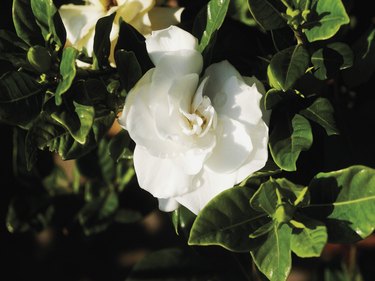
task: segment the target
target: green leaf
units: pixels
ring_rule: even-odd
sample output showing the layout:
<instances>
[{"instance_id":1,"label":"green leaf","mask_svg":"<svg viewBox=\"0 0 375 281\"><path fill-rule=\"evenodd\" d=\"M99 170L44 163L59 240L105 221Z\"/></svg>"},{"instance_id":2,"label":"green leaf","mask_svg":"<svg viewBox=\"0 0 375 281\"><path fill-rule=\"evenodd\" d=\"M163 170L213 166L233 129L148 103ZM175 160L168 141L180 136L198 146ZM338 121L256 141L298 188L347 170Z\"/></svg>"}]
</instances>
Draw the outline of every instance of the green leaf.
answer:
<instances>
[{"instance_id":1,"label":"green leaf","mask_svg":"<svg viewBox=\"0 0 375 281\"><path fill-rule=\"evenodd\" d=\"M229 7L227 15L228 15L234 19L243 23L249 26L256 26L256 22L253 18L250 12L247 0L233 0L231 1L230 2Z\"/></svg>"},{"instance_id":2,"label":"green leaf","mask_svg":"<svg viewBox=\"0 0 375 281\"><path fill-rule=\"evenodd\" d=\"M61 79L57 87L55 94L56 105L61 105L62 101L62 94L63 94L68 91L72 84L76 74L76 59L78 55L78 50L72 47L66 47L68 48L64 48L60 65L60 71Z\"/></svg>"},{"instance_id":3,"label":"green leaf","mask_svg":"<svg viewBox=\"0 0 375 281\"><path fill-rule=\"evenodd\" d=\"M57 43L58 47L62 48L65 44L66 36L66 32L63 23L59 14L52 0L31 0L31 6L37 25L39 26L45 41L49 43L51 39Z\"/></svg>"},{"instance_id":4,"label":"green leaf","mask_svg":"<svg viewBox=\"0 0 375 281\"><path fill-rule=\"evenodd\" d=\"M120 24L120 28L119 35L117 43L115 47L115 55L117 51L122 49L130 52L134 52L135 55L142 70L142 74L144 74L150 69L154 66L150 59L146 48L145 39L142 34L141 34L132 26L123 21Z\"/></svg>"},{"instance_id":5,"label":"green leaf","mask_svg":"<svg viewBox=\"0 0 375 281\"><path fill-rule=\"evenodd\" d=\"M85 234L90 235L101 232L107 228L113 221L119 206L118 196L115 192L111 191L106 191L105 193L89 202L81 209L78 215L79 221L83 228Z\"/></svg>"},{"instance_id":6,"label":"green leaf","mask_svg":"<svg viewBox=\"0 0 375 281\"><path fill-rule=\"evenodd\" d=\"M304 75L309 63L309 55L305 48L301 45L298 45L285 49L275 54L271 61L267 72L268 76L271 86L278 90L282 90L285 91L293 87L293 86L298 79Z\"/></svg>"},{"instance_id":7,"label":"green leaf","mask_svg":"<svg viewBox=\"0 0 375 281\"><path fill-rule=\"evenodd\" d=\"M334 119L334 110L329 100L328 99L319 97L306 109L300 111L300 114L312 121L314 121L325 129L328 136L337 135L339 134L339 130L337 129L335 120Z\"/></svg>"},{"instance_id":8,"label":"green leaf","mask_svg":"<svg viewBox=\"0 0 375 281\"><path fill-rule=\"evenodd\" d=\"M263 29L267 30L271 30L281 28L286 25L286 21L282 17L280 11L282 7L281 3L275 0L248 0L250 11L253 17L256 21Z\"/></svg>"},{"instance_id":9,"label":"green leaf","mask_svg":"<svg viewBox=\"0 0 375 281\"><path fill-rule=\"evenodd\" d=\"M266 214L257 212L250 207L249 200L254 193L253 189L246 187L234 187L223 192L210 201L197 217L190 232L189 245L219 245L231 251L240 252L249 251L253 246L251 239L248 238L250 233L252 233L262 225L270 221Z\"/></svg>"},{"instance_id":10,"label":"green leaf","mask_svg":"<svg viewBox=\"0 0 375 281\"><path fill-rule=\"evenodd\" d=\"M326 47L320 49L312 54L311 61L315 69L314 76L321 80L324 80L330 78L340 70L347 69L353 65L353 55L352 51L348 45L340 42L336 42L327 45Z\"/></svg>"},{"instance_id":11,"label":"green leaf","mask_svg":"<svg viewBox=\"0 0 375 281\"><path fill-rule=\"evenodd\" d=\"M140 65L133 51L120 50L116 52L115 57L117 68L119 74L122 87L128 92L134 87L137 82L142 76L142 70Z\"/></svg>"},{"instance_id":12,"label":"green leaf","mask_svg":"<svg viewBox=\"0 0 375 281\"><path fill-rule=\"evenodd\" d=\"M276 281L285 281L289 274L291 267L291 235L292 229L286 224L282 224L280 225L274 224L273 228L268 234L267 238L263 244L256 249L250 251L252 257L255 263L258 268L269 280Z\"/></svg>"},{"instance_id":13,"label":"green leaf","mask_svg":"<svg viewBox=\"0 0 375 281\"><path fill-rule=\"evenodd\" d=\"M141 213L140 212L128 209L119 209L116 213L113 221L124 224L134 223L140 221L143 217Z\"/></svg>"},{"instance_id":14,"label":"green leaf","mask_svg":"<svg viewBox=\"0 0 375 281\"><path fill-rule=\"evenodd\" d=\"M310 217L323 221L327 227L330 241L337 242L352 243L360 239L364 239L374 231L375 225L375 170L367 167L366 166L352 166L348 168L328 173L320 173L315 176L309 184L309 188L311 195L311 204L305 208Z\"/></svg>"},{"instance_id":15,"label":"green leaf","mask_svg":"<svg viewBox=\"0 0 375 281\"><path fill-rule=\"evenodd\" d=\"M172 222L175 230L178 235L181 231L187 236L189 236L189 233L193 223L196 217L196 215L189 210L183 206L180 206L179 208L175 210L172 214Z\"/></svg>"},{"instance_id":16,"label":"green leaf","mask_svg":"<svg viewBox=\"0 0 375 281\"><path fill-rule=\"evenodd\" d=\"M52 171L48 176L43 179L43 185L46 190L49 194L51 196L56 196L71 193L70 183L68 178L64 171L61 167L57 166L55 166Z\"/></svg>"},{"instance_id":17,"label":"green leaf","mask_svg":"<svg viewBox=\"0 0 375 281\"><path fill-rule=\"evenodd\" d=\"M99 142L98 151L98 164L101 170L101 173L103 178L105 182L109 184L115 179L116 173L115 167L115 163L111 156L110 157L109 148L109 141L104 138Z\"/></svg>"},{"instance_id":18,"label":"green leaf","mask_svg":"<svg viewBox=\"0 0 375 281\"><path fill-rule=\"evenodd\" d=\"M97 22L95 27L95 31L93 51L95 55L96 60L98 64L99 68L108 67L109 63L108 59L110 54L111 44L110 35L112 28L114 19L116 15L116 11L110 15L105 17L100 18Z\"/></svg>"},{"instance_id":19,"label":"green leaf","mask_svg":"<svg viewBox=\"0 0 375 281\"><path fill-rule=\"evenodd\" d=\"M211 0L207 5L206 15L207 15L205 28L200 39L198 50L202 52L209 46L212 39L217 31L223 23L228 10L229 5L230 1L228 0Z\"/></svg>"},{"instance_id":20,"label":"green leaf","mask_svg":"<svg viewBox=\"0 0 375 281\"><path fill-rule=\"evenodd\" d=\"M346 85L350 87L355 87L369 81L375 70L375 29L373 26L356 41L352 47L354 54L355 59L353 67L346 69L343 73L343 77Z\"/></svg>"},{"instance_id":21,"label":"green leaf","mask_svg":"<svg viewBox=\"0 0 375 281\"><path fill-rule=\"evenodd\" d=\"M326 40L330 38L336 34L342 25L347 24L350 22L349 16L347 14L344 6L341 0L332 0L328 1L324 0L318 0L313 2L313 6L311 8L311 12L306 23L303 26L303 30L309 42L312 42L320 40Z\"/></svg>"},{"instance_id":22,"label":"green leaf","mask_svg":"<svg viewBox=\"0 0 375 281\"><path fill-rule=\"evenodd\" d=\"M25 67L26 61L26 53L29 47L25 42L12 32L4 30L0 30L0 60L8 61L17 69L21 67Z\"/></svg>"},{"instance_id":23,"label":"green leaf","mask_svg":"<svg viewBox=\"0 0 375 281\"><path fill-rule=\"evenodd\" d=\"M327 238L328 238L326 226L322 223L318 221L305 217L301 220L305 227L301 229L294 229L291 240L291 250L298 256L303 258L312 257L319 257L323 249L327 242Z\"/></svg>"},{"instance_id":24,"label":"green leaf","mask_svg":"<svg viewBox=\"0 0 375 281\"><path fill-rule=\"evenodd\" d=\"M124 159L131 159L133 155L129 148L129 145L131 140L129 135L127 131L125 130L121 130L117 135L113 137L109 143L109 153L112 158L116 163Z\"/></svg>"},{"instance_id":25,"label":"green leaf","mask_svg":"<svg viewBox=\"0 0 375 281\"><path fill-rule=\"evenodd\" d=\"M31 4L30 0L13 0L13 5L12 9L13 21L14 25L17 35L29 45L31 46L36 45L44 45L44 40L39 27L36 22L31 8Z\"/></svg>"},{"instance_id":26,"label":"green leaf","mask_svg":"<svg viewBox=\"0 0 375 281\"><path fill-rule=\"evenodd\" d=\"M43 86L36 82L34 78L25 73L16 71L14 72L9 72L0 77L0 121L13 125L28 128L33 120L35 119L40 112L42 108L44 90Z\"/></svg>"},{"instance_id":27,"label":"green leaf","mask_svg":"<svg viewBox=\"0 0 375 281\"><path fill-rule=\"evenodd\" d=\"M296 171L296 163L301 152L307 150L312 146L313 138L311 127L307 119L297 113L291 120L290 117L278 120L270 136L269 145L272 157L277 165L284 170L289 171Z\"/></svg>"}]
</instances>

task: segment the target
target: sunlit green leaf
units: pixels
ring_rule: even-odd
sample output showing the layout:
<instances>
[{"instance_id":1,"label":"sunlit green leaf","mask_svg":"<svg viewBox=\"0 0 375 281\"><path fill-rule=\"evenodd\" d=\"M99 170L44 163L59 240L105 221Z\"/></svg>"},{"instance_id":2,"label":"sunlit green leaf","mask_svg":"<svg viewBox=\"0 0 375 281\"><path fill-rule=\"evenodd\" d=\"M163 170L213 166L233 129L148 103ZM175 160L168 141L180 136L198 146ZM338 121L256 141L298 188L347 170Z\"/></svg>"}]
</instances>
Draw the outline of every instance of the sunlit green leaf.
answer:
<instances>
[{"instance_id":1,"label":"sunlit green leaf","mask_svg":"<svg viewBox=\"0 0 375 281\"><path fill-rule=\"evenodd\" d=\"M315 69L314 76L321 80L324 80L331 77L340 70L342 70L351 67L353 64L353 55L352 51L348 45L340 42L335 42L328 45L314 52L311 58L311 61Z\"/></svg>"},{"instance_id":2,"label":"sunlit green leaf","mask_svg":"<svg viewBox=\"0 0 375 281\"><path fill-rule=\"evenodd\" d=\"M285 91L293 87L295 83L300 77L304 75L309 63L309 55L305 48L301 45L296 45L275 54L271 61L267 72L268 76L271 86L276 89Z\"/></svg>"},{"instance_id":3,"label":"sunlit green leaf","mask_svg":"<svg viewBox=\"0 0 375 281\"><path fill-rule=\"evenodd\" d=\"M57 9L54 4L52 0L31 0L31 6L34 17L37 24L39 26L45 41L48 42L52 38L56 42L59 47L63 47L65 44L66 36L66 32L62 21Z\"/></svg>"},{"instance_id":4,"label":"sunlit green leaf","mask_svg":"<svg viewBox=\"0 0 375 281\"><path fill-rule=\"evenodd\" d=\"M199 52L203 52L205 48L209 45L214 35L223 23L227 12L230 1L228 0L210 0L207 5L207 9L205 14L206 16L206 22L204 30L201 36L198 48Z\"/></svg>"},{"instance_id":5,"label":"sunlit green leaf","mask_svg":"<svg viewBox=\"0 0 375 281\"><path fill-rule=\"evenodd\" d=\"M312 121L316 122L326 130L327 135L331 136L332 135L337 135L339 134L334 117L334 110L329 100L325 98L320 97L314 101L309 107L305 109L300 111L300 114Z\"/></svg>"},{"instance_id":6,"label":"sunlit green leaf","mask_svg":"<svg viewBox=\"0 0 375 281\"><path fill-rule=\"evenodd\" d=\"M274 224L273 229L268 233L267 238L263 244L259 248L255 249L250 252L256 265L261 272L270 280L275 281L285 281L289 274L291 267L291 237L292 229L286 224L282 224L280 225Z\"/></svg>"},{"instance_id":7,"label":"sunlit green leaf","mask_svg":"<svg viewBox=\"0 0 375 281\"><path fill-rule=\"evenodd\" d=\"M62 103L62 94L69 90L69 89L72 84L76 74L76 59L78 55L78 50L72 47L68 47L66 48L65 48L62 55L62 59L60 65L60 72L61 76L62 76L55 93L56 104L59 105Z\"/></svg>"},{"instance_id":8,"label":"sunlit green leaf","mask_svg":"<svg viewBox=\"0 0 375 281\"><path fill-rule=\"evenodd\" d=\"M272 156L277 165L281 168L287 171L296 171L296 162L301 152L307 150L311 147L313 140L312 130L308 120L297 113L292 119L280 119L275 125L275 127L271 133L269 145Z\"/></svg>"},{"instance_id":9,"label":"sunlit green leaf","mask_svg":"<svg viewBox=\"0 0 375 281\"><path fill-rule=\"evenodd\" d=\"M291 240L291 250L298 256L303 258L310 257L319 257L323 249L327 242L327 238L328 238L326 226L322 223L318 221L305 217L304 217L302 222L305 227L300 229L294 229Z\"/></svg>"},{"instance_id":10,"label":"sunlit green leaf","mask_svg":"<svg viewBox=\"0 0 375 281\"><path fill-rule=\"evenodd\" d=\"M283 12L281 3L277 1L273 0L248 0L250 11L254 18L260 26L266 30L278 29L283 27L286 25L286 21L281 17L281 12Z\"/></svg>"},{"instance_id":11,"label":"sunlit green leaf","mask_svg":"<svg viewBox=\"0 0 375 281\"><path fill-rule=\"evenodd\" d=\"M265 213L257 212L250 207L249 200L254 193L253 189L246 187L235 187L221 193L209 202L206 206L199 214L195 221L191 230L189 241L189 245L219 245L229 250L238 252L249 251L252 247L252 243L248 236L261 226L270 221Z\"/></svg>"},{"instance_id":12,"label":"sunlit green leaf","mask_svg":"<svg viewBox=\"0 0 375 281\"><path fill-rule=\"evenodd\" d=\"M320 40L325 40L330 38L335 35L342 25L348 24L350 20L347 14L344 6L341 0L332 0L328 1L324 0L316 0L318 1L313 1L313 5L307 22L303 26L303 30L309 42Z\"/></svg>"},{"instance_id":13,"label":"sunlit green leaf","mask_svg":"<svg viewBox=\"0 0 375 281\"><path fill-rule=\"evenodd\" d=\"M348 168L332 172L317 174L312 180L309 185L311 196L311 204L305 209L311 217L314 217L324 222L327 227L330 241L335 242L340 242L351 243L357 240L365 238L373 232L375 227L375 170L364 166L352 166Z\"/></svg>"}]
</instances>

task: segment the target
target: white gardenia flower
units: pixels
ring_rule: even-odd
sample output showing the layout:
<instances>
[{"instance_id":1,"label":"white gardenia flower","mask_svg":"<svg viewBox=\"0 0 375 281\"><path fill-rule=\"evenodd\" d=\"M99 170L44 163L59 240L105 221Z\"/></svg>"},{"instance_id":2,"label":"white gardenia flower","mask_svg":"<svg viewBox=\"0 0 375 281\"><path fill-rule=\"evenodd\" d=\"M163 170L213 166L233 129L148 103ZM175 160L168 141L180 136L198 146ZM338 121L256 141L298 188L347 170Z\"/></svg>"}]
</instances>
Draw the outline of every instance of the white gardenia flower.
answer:
<instances>
[{"instance_id":1,"label":"white gardenia flower","mask_svg":"<svg viewBox=\"0 0 375 281\"><path fill-rule=\"evenodd\" d=\"M77 5L71 4L63 5L59 8L59 12L67 32L67 44L75 47L81 51L84 47L90 57L93 55L93 46L95 31L95 26L98 20L115 12L116 14L110 35L111 47L110 62L114 63L114 59L113 54L119 31L119 19L122 17L124 21L130 24L144 35L148 35L153 30L165 28L173 24L177 24L180 20L182 8L155 7L155 0L86 0L86 5Z\"/></svg>"},{"instance_id":2,"label":"white gardenia flower","mask_svg":"<svg viewBox=\"0 0 375 281\"><path fill-rule=\"evenodd\" d=\"M146 40L147 49L155 67L148 71L128 94L122 115L119 119L120 125L127 130L136 144L134 155L134 165L140 187L146 190L159 199L159 208L164 211L173 211L180 204L186 207L196 214L214 197L221 192L239 183L251 174L264 166L267 160L268 127L269 113L261 109L261 99L265 89L256 78L242 77L229 62L223 61L209 66L200 78L203 62L202 56L197 50L197 39L182 29L173 26L167 29L155 32Z\"/></svg>"}]
</instances>

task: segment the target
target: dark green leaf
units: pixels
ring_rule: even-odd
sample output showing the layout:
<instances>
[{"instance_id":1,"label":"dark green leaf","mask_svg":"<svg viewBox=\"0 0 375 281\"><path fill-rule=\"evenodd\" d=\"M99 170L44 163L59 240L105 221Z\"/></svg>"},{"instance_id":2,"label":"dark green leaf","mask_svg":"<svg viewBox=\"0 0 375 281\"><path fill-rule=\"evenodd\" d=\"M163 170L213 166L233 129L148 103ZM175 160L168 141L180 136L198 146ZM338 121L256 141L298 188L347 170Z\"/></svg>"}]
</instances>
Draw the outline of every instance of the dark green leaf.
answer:
<instances>
[{"instance_id":1,"label":"dark green leaf","mask_svg":"<svg viewBox=\"0 0 375 281\"><path fill-rule=\"evenodd\" d=\"M130 223L134 223L140 221L143 217L141 213L137 211L126 209L119 209L116 213L114 219L115 222L126 224Z\"/></svg>"},{"instance_id":2,"label":"dark green leaf","mask_svg":"<svg viewBox=\"0 0 375 281\"><path fill-rule=\"evenodd\" d=\"M115 57L117 68L119 74L122 87L128 92L134 87L136 83L142 76L142 70L140 65L133 51L128 51L120 50L116 52Z\"/></svg>"},{"instance_id":3,"label":"dark green leaf","mask_svg":"<svg viewBox=\"0 0 375 281\"><path fill-rule=\"evenodd\" d=\"M266 214L257 212L250 207L249 200L254 193L253 189L246 187L234 187L223 192L209 202L203 210L199 214L195 221L191 230L189 241L189 245L219 245L229 250L239 252L249 251L253 246L251 239L248 238L250 233L252 233L261 226L270 221Z\"/></svg>"},{"instance_id":4,"label":"dark green leaf","mask_svg":"<svg viewBox=\"0 0 375 281\"><path fill-rule=\"evenodd\" d=\"M309 63L309 55L305 48L301 45L296 45L275 54L271 61L267 72L270 83L275 89L281 90L285 91L293 87L293 86L298 79L304 75Z\"/></svg>"},{"instance_id":5,"label":"dark green leaf","mask_svg":"<svg viewBox=\"0 0 375 281\"><path fill-rule=\"evenodd\" d=\"M270 136L269 144L271 153L274 160L277 165L284 170L289 171L296 171L296 162L298 159L300 153L307 150L312 146L313 138L311 127L307 119L297 113L292 119L287 118L278 120Z\"/></svg>"},{"instance_id":6,"label":"dark green leaf","mask_svg":"<svg viewBox=\"0 0 375 281\"><path fill-rule=\"evenodd\" d=\"M189 210L183 206L180 206L179 208L172 213L172 222L175 230L178 235L181 231L187 236L189 236L189 233L193 223L196 217L196 215Z\"/></svg>"},{"instance_id":7,"label":"dark green leaf","mask_svg":"<svg viewBox=\"0 0 375 281\"><path fill-rule=\"evenodd\" d=\"M29 47L25 42L13 33L5 30L0 30L0 60L5 60L11 62L15 68L19 68L25 65L26 57L26 53Z\"/></svg>"},{"instance_id":8,"label":"dark green leaf","mask_svg":"<svg viewBox=\"0 0 375 281\"><path fill-rule=\"evenodd\" d=\"M117 135L112 138L109 144L109 151L110 155L112 158L116 163L124 159L128 159L132 158L132 153L129 148L130 141L130 137L127 131L125 130L121 130Z\"/></svg>"},{"instance_id":9,"label":"dark green leaf","mask_svg":"<svg viewBox=\"0 0 375 281\"><path fill-rule=\"evenodd\" d=\"M351 87L357 86L366 82L370 79L373 74L375 70L375 28L372 27L356 41L352 48L354 53L355 58L353 67L348 69L343 72L343 76L345 81L345 84Z\"/></svg>"},{"instance_id":10,"label":"dark green leaf","mask_svg":"<svg viewBox=\"0 0 375 281\"><path fill-rule=\"evenodd\" d=\"M142 34L139 33L135 28L123 21L120 24L120 29L118 41L115 48L115 54L119 50L123 49L123 50L131 52L132 51L135 55L142 70L142 74L146 73L150 69L154 66L148 55L147 49L146 48L145 39Z\"/></svg>"},{"instance_id":11,"label":"dark green leaf","mask_svg":"<svg viewBox=\"0 0 375 281\"><path fill-rule=\"evenodd\" d=\"M292 230L287 224L283 224L279 225L275 224L273 228L268 234L267 238L263 244L256 249L250 252L256 265L261 272L270 280L275 281L285 281L289 274L291 267L291 245L290 247L291 235Z\"/></svg>"},{"instance_id":12,"label":"dark green leaf","mask_svg":"<svg viewBox=\"0 0 375 281\"><path fill-rule=\"evenodd\" d=\"M112 13L111 15L104 17L100 18L97 22L95 29L95 33L93 50L95 55L96 60L98 64L99 68L108 67L109 63L108 59L110 54L111 44L110 35L112 28L113 23L116 13Z\"/></svg>"},{"instance_id":13,"label":"dark green leaf","mask_svg":"<svg viewBox=\"0 0 375 281\"><path fill-rule=\"evenodd\" d=\"M76 74L76 59L78 55L78 50L72 47L68 47L63 50L62 59L60 65L60 71L61 79L56 90L55 95L56 105L60 105L62 102L62 94L63 94L68 91L72 84Z\"/></svg>"},{"instance_id":14,"label":"dark green leaf","mask_svg":"<svg viewBox=\"0 0 375 281\"><path fill-rule=\"evenodd\" d=\"M328 1L324 0L318 0L313 2L313 6L311 8L311 12L306 23L303 26L303 30L309 42L328 39L335 35L342 25L347 24L350 22L349 16L347 14L344 6L341 0L332 0Z\"/></svg>"},{"instance_id":15,"label":"dark green leaf","mask_svg":"<svg viewBox=\"0 0 375 281\"><path fill-rule=\"evenodd\" d=\"M326 47L320 49L312 54L311 61L315 69L314 76L321 80L333 77L334 74L341 70L351 67L353 64L353 53L348 45L340 42L336 42L327 45Z\"/></svg>"},{"instance_id":16,"label":"dark green leaf","mask_svg":"<svg viewBox=\"0 0 375 281\"><path fill-rule=\"evenodd\" d=\"M59 14L52 0L31 0L31 6L34 17L37 24L39 26L45 41L49 43L51 39L57 43L58 47L62 48L65 44L66 36L66 32L63 23Z\"/></svg>"},{"instance_id":17,"label":"dark green leaf","mask_svg":"<svg viewBox=\"0 0 375 281\"><path fill-rule=\"evenodd\" d=\"M332 135L338 135L339 133L338 129L337 129L333 114L334 114L334 110L329 100L328 99L320 97L314 101L309 107L305 109L300 111L300 114L312 121L316 122L326 130L327 135L331 136Z\"/></svg>"},{"instance_id":18,"label":"dark green leaf","mask_svg":"<svg viewBox=\"0 0 375 281\"><path fill-rule=\"evenodd\" d=\"M253 17L262 28L266 30L271 30L281 28L286 25L286 21L282 17L280 12L282 7L283 7L280 2L273 0L248 0L250 11Z\"/></svg>"},{"instance_id":19,"label":"dark green leaf","mask_svg":"<svg viewBox=\"0 0 375 281\"><path fill-rule=\"evenodd\" d=\"M31 46L36 45L44 45L44 40L39 27L36 22L31 8L31 4L30 0L13 0L13 5L12 10L14 27L18 36L28 44Z\"/></svg>"},{"instance_id":20,"label":"dark green leaf","mask_svg":"<svg viewBox=\"0 0 375 281\"><path fill-rule=\"evenodd\" d=\"M298 256L303 258L310 257L319 257L323 249L327 242L327 231L326 226L322 223L318 221L305 217L301 220L305 227L301 229L294 229L291 240L291 250Z\"/></svg>"},{"instance_id":21,"label":"dark green leaf","mask_svg":"<svg viewBox=\"0 0 375 281\"><path fill-rule=\"evenodd\" d=\"M37 116L40 112L42 107L44 88L43 86L36 82L34 78L22 72L9 72L0 77L0 121L13 125L28 128L30 124Z\"/></svg>"},{"instance_id":22,"label":"dark green leaf","mask_svg":"<svg viewBox=\"0 0 375 281\"><path fill-rule=\"evenodd\" d=\"M364 166L351 166L351 167L333 172L317 174L312 180L309 185L311 196L311 204L305 209L311 217L314 217L324 222L327 226L330 241L335 242L340 242L351 243L357 240L365 238L373 232L375 227L375 170Z\"/></svg>"}]
</instances>

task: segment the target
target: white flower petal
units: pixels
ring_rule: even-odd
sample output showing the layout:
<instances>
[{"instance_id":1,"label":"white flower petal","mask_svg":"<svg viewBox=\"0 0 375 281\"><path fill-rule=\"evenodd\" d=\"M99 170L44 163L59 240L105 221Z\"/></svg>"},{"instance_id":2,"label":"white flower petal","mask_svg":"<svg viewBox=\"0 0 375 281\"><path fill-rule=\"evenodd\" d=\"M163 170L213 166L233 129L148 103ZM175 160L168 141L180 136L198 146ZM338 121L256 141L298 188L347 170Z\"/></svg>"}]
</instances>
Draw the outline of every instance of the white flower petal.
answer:
<instances>
[{"instance_id":1,"label":"white flower petal","mask_svg":"<svg viewBox=\"0 0 375 281\"><path fill-rule=\"evenodd\" d=\"M260 101L263 96L264 91L264 87L258 89L259 82L254 78L252 80L248 79L245 82L235 68L227 61L223 61L219 63L211 65L206 71L204 77L209 77L206 89L205 94L209 96L213 104L218 115L225 115L235 120L248 124L257 124L262 117L262 113ZM249 85L246 82L253 83Z\"/></svg>"},{"instance_id":2,"label":"white flower petal","mask_svg":"<svg viewBox=\"0 0 375 281\"><path fill-rule=\"evenodd\" d=\"M146 44L147 50L151 59L156 66L160 62L161 57L167 53L172 52L184 50L190 50L192 51L197 49L198 43L197 39L189 33L180 28L172 26L166 29L158 31L153 31L150 37L146 38ZM180 63L177 60L176 63Z\"/></svg>"},{"instance_id":3,"label":"white flower petal","mask_svg":"<svg viewBox=\"0 0 375 281\"><path fill-rule=\"evenodd\" d=\"M206 160L206 168L216 173L220 173L229 174L238 169L246 160L253 149L252 140L246 129L246 127L241 123L225 116L221 116L218 121L216 133L217 137L217 142L211 156Z\"/></svg>"},{"instance_id":4,"label":"white flower petal","mask_svg":"<svg viewBox=\"0 0 375 281\"><path fill-rule=\"evenodd\" d=\"M79 41L83 39L87 35L95 29L96 22L99 18L104 16L105 14L101 7L93 6L77 5L70 4L66 5L62 5L59 9L59 12L67 33L67 39L70 44L74 45L79 44ZM80 47L86 47L83 43Z\"/></svg>"},{"instance_id":5,"label":"white flower petal","mask_svg":"<svg viewBox=\"0 0 375 281\"><path fill-rule=\"evenodd\" d=\"M193 176L187 174L174 163L171 159L159 158L152 155L144 148L137 145L134 152L134 166L138 180L139 186L149 192L154 196L158 198L168 198L182 195L190 191L192 187Z\"/></svg>"},{"instance_id":6,"label":"white flower petal","mask_svg":"<svg viewBox=\"0 0 375 281\"><path fill-rule=\"evenodd\" d=\"M167 199L159 198L158 201L159 205L159 209L162 211L167 212L171 212L175 210L179 207L179 204L175 199L171 198Z\"/></svg>"}]
</instances>

